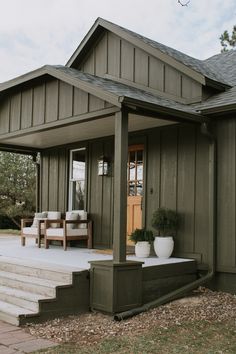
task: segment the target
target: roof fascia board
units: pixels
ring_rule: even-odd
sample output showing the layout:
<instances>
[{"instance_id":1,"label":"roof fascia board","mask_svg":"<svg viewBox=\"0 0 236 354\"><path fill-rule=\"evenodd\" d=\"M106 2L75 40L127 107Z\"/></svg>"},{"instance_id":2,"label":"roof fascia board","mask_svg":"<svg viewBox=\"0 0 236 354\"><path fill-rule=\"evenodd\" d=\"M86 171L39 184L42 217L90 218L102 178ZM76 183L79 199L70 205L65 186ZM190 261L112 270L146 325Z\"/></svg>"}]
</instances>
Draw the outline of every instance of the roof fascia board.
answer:
<instances>
[{"instance_id":1,"label":"roof fascia board","mask_svg":"<svg viewBox=\"0 0 236 354\"><path fill-rule=\"evenodd\" d=\"M66 66L71 67L76 60L78 55L83 49L89 40L93 35L94 33L97 29L99 25L99 23L101 19L99 18L98 18L88 32L82 40L81 42L66 64Z\"/></svg>"},{"instance_id":2,"label":"roof fascia board","mask_svg":"<svg viewBox=\"0 0 236 354\"><path fill-rule=\"evenodd\" d=\"M48 69L47 71L48 66L44 66L42 67L37 69L20 76L17 77L11 80L4 82L0 84L0 92L2 92L6 90L14 87L24 83L40 77L41 76L48 74Z\"/></svg>"},{"instance_id":3,"label":"roof fascia board","mask_svg":"<svg viewBox=\"0 0 236 354\"><path fill-rule=\"evenodd\" d=\"M136 46L142 49L151 55L163 61L169 65L180 71L184 74L190 77L201 84L205 85L205 76L183 64L178 61L170 56L151 46L145 43L138 38L136 38L121 28L100 18L98 18L94 24L91 29L84 38L79 46L67 63L66 66L72 66L77 57L83 49L92 35L94 35L98 27L101 26L107 30L112 32Z\"/></svg>"},{"instance_id":4,"label":"roof fascia board","mask_svg":"<svg viewBox=\"0 0 236 354\"><path fill-rule=\"evenodd\" d=\"M4 91L25 83L40 77L44 75L49 75L53 77L63 81L89 93L118 107L120 107L120 103L118 101L118 96L105 91L98 87L84 81L78 78L73 78L72 76L65 73L49 65L45 65L44 67L40 68L9 81L0 85L0 92L4 92Z\"/></svg>"},{"instance_id":5,"label":"roof fascia board","mask_svg":"<svg viewBox=\"0 0 236 354\"><path fill-rule=\"evenodd\" d=\"M230 104L222 106L217 106L199 110L202 114L206 115L215 114L228 113L232 112L232 113L236 111L236 103L232 104Z\"/></svg>"},{"instance_id":6,"label":"roof fascia board","mask_svg":"<svg viewBox=\"0 0 236 354\"><path fill-rule=\"evenodd\" d=\"M141 108L157 112L168 116L166 120L169 120L174 121L174 117L178 118L176 121L178 122L182 121L186 122L186 121L190 122L189 121L197 123L201 123L207 119L199 114L196 114L184 111L177 110L173 108L167 107L165 107L158 105L138 100L125 97L120 97L120 100L124 106L128 106Z\"/></svg>"}]
</instances>

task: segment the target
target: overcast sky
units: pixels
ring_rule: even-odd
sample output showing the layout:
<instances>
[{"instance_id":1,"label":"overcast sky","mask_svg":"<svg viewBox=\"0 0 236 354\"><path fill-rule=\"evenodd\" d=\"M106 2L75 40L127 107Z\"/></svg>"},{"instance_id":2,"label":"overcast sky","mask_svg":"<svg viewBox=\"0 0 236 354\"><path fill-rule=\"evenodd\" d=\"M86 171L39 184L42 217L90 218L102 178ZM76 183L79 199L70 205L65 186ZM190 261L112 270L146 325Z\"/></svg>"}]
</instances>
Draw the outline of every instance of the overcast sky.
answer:
<instances>
[{"instance_id":1,"label":"overcast sky","mask_svg":"<svg viewBox=\"0 0 236 354\"><path fill-rule=\"evenodd\" d=\"M87 32L93 24L97 17L101 17L162 43L177 49L197 58L203 59L220 52L219 36L226 29L231 30L236 21L236 0L191 0L187 7L180 6L176 0L52 0L0 0L0 83L46 64L65 64Z\"/></svg>"}]
</instances>

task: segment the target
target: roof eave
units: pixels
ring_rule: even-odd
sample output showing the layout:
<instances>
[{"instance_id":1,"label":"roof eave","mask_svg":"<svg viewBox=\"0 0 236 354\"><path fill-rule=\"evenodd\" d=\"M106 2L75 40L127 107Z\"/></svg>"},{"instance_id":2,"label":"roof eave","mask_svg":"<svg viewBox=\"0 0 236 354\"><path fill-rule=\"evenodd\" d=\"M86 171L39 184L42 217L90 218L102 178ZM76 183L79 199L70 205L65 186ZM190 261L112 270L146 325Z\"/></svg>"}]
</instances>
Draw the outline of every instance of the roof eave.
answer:
<instances>
[{"instance_id":1,"label":"roof eave","mask_svg":"<svg viewBox=\"0 0 236 354\"><path fill-rule=\"evenodd\" d=\"M119 100L122 104L122 106L131 107L131 109L134 109L134 107L140 109L145 109L154 112L159 113L167 117L161 118L164 119L179 122L187 122L198 123L200 124L206 121L206 117L204 117L199 113L193 113L176 109L155 104L144 101L123 96L119 98Z\"/></svg>"},{"instance_id":2,"label":"roof eave","mask_svg":"<svg viewBox=\"0 0 236 354\"><path fill-rule=\"evenodd\" d=\"M221 82L213 80L207 77L206 78L206 86L207 86L211 87L220 91L224 90L224 91L231 88L232 86L228 84Z\"/></svg>"},{"instance_id":3,"label":"roof eave","mask_svg":"<svg viewBox=\"0 0 236 354\"><path fill-rule=\"evenodd\" d=\"M236 103L231 103L231 104L219 106L215 106L203 109L200 109L199 112L204 115L219 115L225 113L232 113L236 112Z\"/></svg>"}]
</instances>

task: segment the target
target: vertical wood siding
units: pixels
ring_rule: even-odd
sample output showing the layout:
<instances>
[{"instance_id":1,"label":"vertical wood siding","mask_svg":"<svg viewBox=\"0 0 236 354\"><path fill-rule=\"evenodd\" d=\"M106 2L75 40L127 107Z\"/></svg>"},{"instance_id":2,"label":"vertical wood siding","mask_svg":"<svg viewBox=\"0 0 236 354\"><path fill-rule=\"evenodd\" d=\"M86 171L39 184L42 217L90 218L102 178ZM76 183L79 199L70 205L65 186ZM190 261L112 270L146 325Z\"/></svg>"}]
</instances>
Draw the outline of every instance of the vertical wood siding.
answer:
<instances>
[{"instance_id":1,"label":"vertical wood siding","mask_svg":"<svg viewBox=\"0 0 236 354\"><path fill-rule=\"evenodd\" d=\"M98 176L97 165L98 158L103 155L112 160L113 158L113 139L105 139L83 144L81 142L79 146L73 146L73 148L78 148L82 146L86 146L88 151L88 160L87 197L87 209L92 218L94 226L94 246L98 248L109 248L112 246L113 202L113 180L112 171L110 177L102 176ZM65 147L58 149L51 149L42 153L41 174L41 210L58 210L64 213L68 208L68 188L69 148Z\"/></svg>"},{"instance_id":2,"label":"vertical wood siding","mask_svg":"<svg viewBox=\"0 0 236 354\"><path fill-rule=\"evenodd\" d=\"M209 161L208 142L196 127L178 125L170 127L165 127L148 131L139 136L136 132L135 139L136 143L145 139L146 158L145 162L146 172L146 193L145 197L146 203L144 220L146 220L146 227L150 228L152 214L160 205L175 209L180 213L181 219L180 228L175 239L175 255L180 256L195 256L206 265L208 261L208 231L209 225L208 204L209 182ZM218 231L217 258L218 270L226 272L236 272L236 192L235 188L236 178L236 121L231 119L218 122L216 131L218 142L218 184L217 227ZM94 246L98 248L112 248L113 202L113 173L108 177L97 176L97 160L102 154L113 160L113 138L105 138L87 143L88 153L88 191L87 208L91 215L94 222ZM41 184L42 188L41 201L42 210L54 209L63 211L67 211L69 148L65 147L44 152L42 156L42 171Z\"/></svg>"},{"instance_id":3,"label":"vertical wood siding","mask_svg":"<svg viewBox=\"0 0 236 354\"><path fill-rule=\"evenodd\" d=\"M217 216L217 237L218 241L217 248L217 259L218 269L224 271L232 271L236 272L236 194L235 186L236 182L236 146L235 142L236 138L236 119L225 119L218 122L216 131L218 144L218 193Z\"/></svg>"},{"instance_id":4,"label":"vertical wood siding","mask_svg":"<svg viewBox=\"0 0 236 354\"><path fill-rule=\"evenodd\" d=\"M30 89L23 90L6 98L2 98L0 102L0 135L22 130L33 127L39 126L44 124L66 119L74 116L78 116L89 112L93 112L111 106L106 102L60 80L53 79L50 81L46 81L45 83L39 84Z\"/></svg>"},{"instance_id":5,"label":"vertical wood siding","mask_svg":"<svg viewBox=\"0 0 236 354\"><path fill-rule=\"evenodd\" d=\"M196 258L201 259L203 263L207 263L208 231L208 185L209 181L208 174L208 143L206 139L200 137L200 134L195 127L187 126L174 126L155 130L148 134L147 169L146 217L146 226L151 229L151 220L153 212L160 206L171 208L177 210L180 214L181 219L179 231L175 239L175 254L182 256L190 256L195 254Z\"/></svg>"},{"instance_id":6,"label":"vertical wood siding","mask_svg":"<svg viewBox=\"0 0 236 354\"><path fill-rule=\"evenodd\" d=\"M195 127L178 125L145 132L130 139L131 144L134 138L136 143L145 141L146 157L145 161L146 175L146 188L144 215L146 222L146 227L150 228L152 215L159 206L163 206L175 209L180 213L181 217L180 229L175 240L175 255L190 256L196 255L198 259L202 258L202 263L207 263L208 237L208 142ZM88 150L88 183L87 210L91 214L94 224L94 246L98 248L108 248L112 246L113 204L113 172L108 176L98 176L97 169L98 158L103 155L113 161L113 138L105 138L84 143ZM67 206L69 147L59 149L53 149L43 154L42 161L42 209L58 209L66 212ZM78 147L73 145L73 148L81 147L81 142Z\"/></svg>"},{"instance_id":7,"label":"vertical wood siding","mask_svg":"<svg viewBox=\"0 0 236 354\"><path fill-rule=\"evenodd\" d=\"M79 69L85 72L103 77L107 74L111 77L118 78L126 82L132 82L138 85L142 88L148 87L168 94L175 98L193 99L197 101L200 101L202 94L202 88L200 84L180 72L137 47L134 47L132 44L110 32L105 32L100 38L97 43L88 54L84 61L80 64Z\"/></svg>"}]
</instances>

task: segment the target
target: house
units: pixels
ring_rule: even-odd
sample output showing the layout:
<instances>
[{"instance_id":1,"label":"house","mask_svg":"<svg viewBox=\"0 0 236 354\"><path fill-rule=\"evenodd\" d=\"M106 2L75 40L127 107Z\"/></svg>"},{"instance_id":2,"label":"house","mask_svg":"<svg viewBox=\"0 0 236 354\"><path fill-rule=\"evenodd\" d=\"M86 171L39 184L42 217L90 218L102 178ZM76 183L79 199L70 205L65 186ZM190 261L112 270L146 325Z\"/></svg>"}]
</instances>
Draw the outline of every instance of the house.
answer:
<instances>
[{"instance_id":1,"label":"house","mask_svg":"<svg viewBox=\"0 0 236 354\"><path fill-rule=\"evenodd\" d=\"M196 259L199 271L209 271L212 288L236 292L236 193L235 189L236 145L236 51L219 54L205 60L199 60L105 20L99 17L65 66L46 66L4 83L0 84L0 150L22 152L40 156L38 203L38 210L62 210L85 208L91 214L94 225L94 247L101 249L114 248L114 263L107 265L111 270L111 280L117 279L114 264L123 266L127 279L117 280L126 284L131 281L133 288L139 288L134 279L139 279L140 266L126 262L126 233L136 227L150 227L152 213L161 205L176 210L181 214L181 226L175 241L175 256ZM98 175L98 160L105 160L110 167L107 175ZM100 268L96 262L91 266Z\"/></svg>"}]
</instances>

